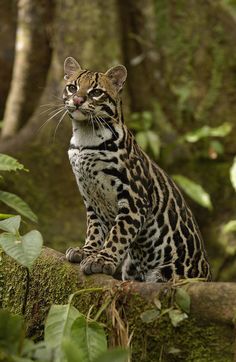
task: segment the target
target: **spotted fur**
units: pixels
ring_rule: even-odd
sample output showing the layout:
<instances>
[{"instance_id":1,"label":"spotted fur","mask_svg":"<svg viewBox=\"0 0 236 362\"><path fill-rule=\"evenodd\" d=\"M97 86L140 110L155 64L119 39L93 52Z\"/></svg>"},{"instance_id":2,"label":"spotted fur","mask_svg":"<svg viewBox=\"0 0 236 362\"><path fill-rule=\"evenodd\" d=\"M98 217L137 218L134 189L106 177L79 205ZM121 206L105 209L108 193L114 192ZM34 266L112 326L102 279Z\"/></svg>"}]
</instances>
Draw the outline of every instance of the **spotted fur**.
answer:
<instances>
[{"instance_id":1,"label":"spotted fur","mask_svg":"<svg viewBox=\"0 0 236 362\"><path fill-rule=\"evenodd\" d=\"M82 248L69 248L66 252L66 258L71 262L78 262L85 274L102 273L114 275L121 267L123 280L156 281L166 281L172 279L201 277L210 280L210 270L200 232L194 218L181 193L175 184L162 169L153 162L137 144L132 134L127 128L123 121L120 93L127 74L125 67L121 66L114 67L103 73L82 70L78 63L71 57L65 60L65 78L67 82L64 90L63 97L65 105L73 124L73 136L70 143L69 154L69 159L87 210L87 232L85 244Z\"/></svg>"}]
</instances>

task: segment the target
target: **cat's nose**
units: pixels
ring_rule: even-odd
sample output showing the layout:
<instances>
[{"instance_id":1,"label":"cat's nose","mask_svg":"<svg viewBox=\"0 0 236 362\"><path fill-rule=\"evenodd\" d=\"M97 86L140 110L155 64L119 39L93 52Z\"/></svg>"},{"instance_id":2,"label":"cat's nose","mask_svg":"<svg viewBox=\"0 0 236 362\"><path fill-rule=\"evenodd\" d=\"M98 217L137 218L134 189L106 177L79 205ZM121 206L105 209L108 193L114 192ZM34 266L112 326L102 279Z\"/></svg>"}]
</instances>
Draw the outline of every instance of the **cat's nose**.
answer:
<instances>
[{"instance_id":1,"label":"cat's nose","mask_svg":"<svg viewBox=\"0 0 236 362\"><path fill-rule=\"evenodd\" d=\"M84 103L86 99L84 98L86 97L78 96L75 95L73 98L73 101L74 105L78 106Z\"/></svg>"}]
</instances>

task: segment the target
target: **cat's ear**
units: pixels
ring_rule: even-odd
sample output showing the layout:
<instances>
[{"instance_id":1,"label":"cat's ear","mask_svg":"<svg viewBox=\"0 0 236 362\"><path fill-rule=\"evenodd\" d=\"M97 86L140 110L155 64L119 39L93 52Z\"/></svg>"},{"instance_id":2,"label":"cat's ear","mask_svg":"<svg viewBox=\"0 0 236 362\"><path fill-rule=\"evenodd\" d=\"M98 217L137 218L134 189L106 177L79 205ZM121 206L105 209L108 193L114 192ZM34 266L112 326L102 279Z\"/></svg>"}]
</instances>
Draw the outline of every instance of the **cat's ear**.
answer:
<instances>
[{"instance_id":1,"label":"cat's ear","mask_svg":"<svg viewBox=\"0 0 236 362\"><path fill-rule=\"evenodd\" d=\"M64 62L64 79L67 80L70 78L73 73L77 71L82 69L78 62L72 57L67 57Z\"/></svg>"},{"instance_id":2,"label":"cat's ear","mask_svg":"<svg viewBox=\"0 0 236 362\"><path fill-rule=\"evenodd\" d=\"M123 85L127 77L127 71L124 65L118 65L109 69L105 74L111 81L118 91L120 91L123 87Z\"/></svg>"}]
</instances>

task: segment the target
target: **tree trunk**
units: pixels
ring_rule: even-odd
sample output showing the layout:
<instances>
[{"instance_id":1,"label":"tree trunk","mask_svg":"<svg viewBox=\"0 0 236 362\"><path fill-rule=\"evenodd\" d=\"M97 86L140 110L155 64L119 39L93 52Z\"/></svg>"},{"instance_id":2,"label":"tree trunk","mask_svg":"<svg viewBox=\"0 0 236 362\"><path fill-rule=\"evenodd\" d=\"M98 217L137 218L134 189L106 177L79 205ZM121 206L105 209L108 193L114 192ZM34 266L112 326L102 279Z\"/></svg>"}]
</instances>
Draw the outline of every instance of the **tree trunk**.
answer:
<instances>
[{"instance_id":1,"label":"tree trunk","mask_svg":"<svg viewBox=\"0 0 236 362\"><path fill-rule=\"evenodd\" d=\"M26 123L36 107L45 84L50 63L52 50L50 42L50 28L54 11L54 1L38 0L19 0L18 5L18 15L17 34L15 48L15 57L12 80L9 94L7 99L2 132L2 137L5 138L15 135L20 128Z\"/></svg>"},{"instance_id":2,"label":"tree trunk","mask_svg":"<svg viewBox=\"0 0 236 362\"><path fill-rule=\"evenodd\" d=\"M12 1L1 1L0 12L1 25L0 38L0 42L1 46L0 51L0 119L4 118L3 117L5 104L9 90L11 79L14 57L14 47L16 31L16 21L17 5L16 0Z\"/></svg>"},{"instance_id":3,"label":"tree trunk","mask_svg":"<svg viewBox=\"0 0 236 362\"><path fill-rule=\"evenodd\" d=\"M81 293L79 297L75 298L75 306L83 313L87 314L90 307L94 304L94 314L110 294L113 299L112 308L107 306L103 321L108 327L108 337L110 342L116 340L119 334L119 328L125 328L127 334L133 332L132 343L132 360L149 362L160 360L164 362L192 361L225 362L233 361L235 336L233 323L236 307L236 283L214 283L192 282L182 286L190 296L191 305L189 317L181 322L178 327L173 327L168 316L167 308L176 307L174 300L174 294L177 287L170 283L149 283L127 282L123 283L105 275L94 275L86 278L80 271L79 267L65 261L63 255L50 249L44 249L41 255L37 260L31 273L28 300L26 311L26 317L29 335L38 338L42 337L44 320L52 303L61 304L66 304L70 294L80 289L95 287L100 287L104 288L102 293ZM1 289L0 302L0 307L7 308L13 312L20 313L25 291L25 270L3 253L0 268L0 285ZM146 323L141 320L141 314L149 309L158 311L156 305L158 299L161 303L161 311L164 315ZM118 324L113 322L119 320Z\"/></svg>"},{"instance_id":4,"label":"tree trunk","mask_svg":"<svg viewBox=\"0 0 236 362\"><path fill-rule=\"evenodd\" d=\"M150 22L153 26L153 19L150 19L151 14L145 14L146 7L150 7L150 1L146 2L144 7L143 1L139 0L131 0L123 1L117 0L117 5L120 28L121 45L124 63L127 68L128 72L127 84L130 98L130 104L132 112L139 112L151 109L155 93L155 67L156 61L155 52L153 48L153 41L150 30Z\"/></svg>"}]
</instances>

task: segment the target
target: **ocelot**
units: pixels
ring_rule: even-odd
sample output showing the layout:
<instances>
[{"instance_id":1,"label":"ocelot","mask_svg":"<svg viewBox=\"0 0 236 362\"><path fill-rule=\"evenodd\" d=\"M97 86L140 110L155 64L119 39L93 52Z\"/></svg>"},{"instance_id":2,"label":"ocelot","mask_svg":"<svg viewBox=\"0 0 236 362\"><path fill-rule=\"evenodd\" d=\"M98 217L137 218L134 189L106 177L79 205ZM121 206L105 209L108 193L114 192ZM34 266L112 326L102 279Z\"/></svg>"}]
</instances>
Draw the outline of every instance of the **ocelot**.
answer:
<instances>
[{"instance_id":1,"label":"ocelot","mask_svg":"<svg viewBox=\"0 0 236 362\"><path fill-rule=\"evenodd\" d=\"M123 280L130 280L162 282L184 278L203 278L210 281L211 276L205 250L199 229L191 212L178 188L162 169L154 163L136 142L134 137L124 124L121 101L121 93L127 74L126 67L119 65L111 68L105 73L95 72L82 69L74 58L70 57L65 60L64 66L66 83L63 95L64 104L73 125L73 132L68 153L71 165L77 181L87 212L87 232L85 244L82 248L69 248L66 252L67 261L79 263L82 270L85 274L102 273L113 275L120 269Z\"/></svg>"}]
</instances>

